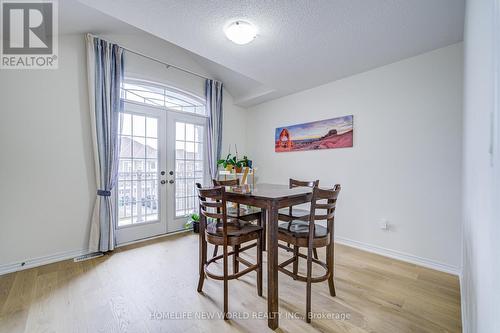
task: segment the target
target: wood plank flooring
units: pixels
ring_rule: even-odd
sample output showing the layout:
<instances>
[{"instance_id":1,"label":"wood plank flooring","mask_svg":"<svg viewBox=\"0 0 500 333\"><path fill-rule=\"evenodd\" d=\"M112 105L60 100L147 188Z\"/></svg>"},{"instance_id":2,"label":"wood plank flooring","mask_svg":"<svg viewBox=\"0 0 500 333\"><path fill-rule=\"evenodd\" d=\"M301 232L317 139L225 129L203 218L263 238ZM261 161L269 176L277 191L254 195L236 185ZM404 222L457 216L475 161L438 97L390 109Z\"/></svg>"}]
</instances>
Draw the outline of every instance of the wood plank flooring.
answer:
<instances>
[{"instance_id":1,"label":"wood plank flooring","mask_svg":"<svg viewBox=\"0 0 500 333\"><path fill-rule=\"evenodd\" d=\"M197 293L198 265L198 236L191 234L180 234L120 248L111 255L78 263L66 261L0 276L0 333L35 332L141 332L270 332L265 318L267 302L265 297L257 297L254 273L229 282L229 309L235 317L227 323L218 318L222 310L222 282L209 279L205 281L203 294ZM459 283L457 277L340 245L336 245L336 282L337 298L330 297L327 282L312 285L312 310L316 316L309 325L301 317L305 312L305 284L280 274L279 279L280 310L282 317L279 332L461 332ZM280 263L289 255L280 250ZM305 270L305 262L301 262L300 270ZM318 254L324 258L324 250ZM247 255L246 259L254 259Z\"/></svg>"}]
</instances>

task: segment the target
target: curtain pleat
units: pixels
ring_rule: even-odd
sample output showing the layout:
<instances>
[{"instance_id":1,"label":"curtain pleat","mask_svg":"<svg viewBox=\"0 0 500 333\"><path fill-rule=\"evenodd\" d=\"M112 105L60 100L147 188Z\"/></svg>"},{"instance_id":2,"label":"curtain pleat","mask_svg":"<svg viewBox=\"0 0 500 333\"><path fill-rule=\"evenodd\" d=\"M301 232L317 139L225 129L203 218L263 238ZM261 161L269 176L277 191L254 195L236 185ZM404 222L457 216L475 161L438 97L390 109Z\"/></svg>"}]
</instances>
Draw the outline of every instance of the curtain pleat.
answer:
<instances>
[{"instance_id":1,"label":"curtain pleat","mask_svg":"<svg viewBox=\"0 0 500 333\"><path fill-rule=\"evenodd\" d=\"M123 66L124 62L123 49L116 45L88 34L86 37L87 49L88 83L92 136L94 152L95 170L97 188L96 199L92 216L89 248L90 252L103 252L112 251L115 246L114 226L115 222L115 204L112 198L112 191L116 183L117 178L120 146L120 139L119 135L123 105L120 96L124 70Z\"/></svg>"},{"instance_id":2,"label":"curtain pleat","mask_svg":"<svg viewBox=\"0 0 500 333\"><path fill-rule=\"evenodd\" d=\"M207 79L205 92L206 102L206 106L208 114L207 138L209 171L212 179L217 179L217 161L221 158L222 142L223 111L222 102L223 104L223 83L218 81Z\"/></svg>"}]
</instances>

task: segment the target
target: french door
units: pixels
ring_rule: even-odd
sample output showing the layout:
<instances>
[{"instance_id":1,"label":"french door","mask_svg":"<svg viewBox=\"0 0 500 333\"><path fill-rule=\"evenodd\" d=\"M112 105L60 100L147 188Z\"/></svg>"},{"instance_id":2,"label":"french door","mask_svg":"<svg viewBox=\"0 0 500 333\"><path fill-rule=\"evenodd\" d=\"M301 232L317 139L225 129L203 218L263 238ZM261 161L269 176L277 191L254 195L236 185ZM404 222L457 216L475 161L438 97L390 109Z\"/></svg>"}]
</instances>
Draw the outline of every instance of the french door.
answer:
<instances>
[{"instance_id":1,"label":"french door","mask_svg":"<svg viewBox=\"0 0 500 333\"><path fill-rule=\"evenodd\" d=\"M204 183L207 172L205 137L206 118L198 116L135 103L125 102L121 134L121 146L117 185L114 195L116 200L117 214L115 230L117 245L168 233L183 230L189 214L197 210L196 182Z\"/></svg>"}]
</instances>

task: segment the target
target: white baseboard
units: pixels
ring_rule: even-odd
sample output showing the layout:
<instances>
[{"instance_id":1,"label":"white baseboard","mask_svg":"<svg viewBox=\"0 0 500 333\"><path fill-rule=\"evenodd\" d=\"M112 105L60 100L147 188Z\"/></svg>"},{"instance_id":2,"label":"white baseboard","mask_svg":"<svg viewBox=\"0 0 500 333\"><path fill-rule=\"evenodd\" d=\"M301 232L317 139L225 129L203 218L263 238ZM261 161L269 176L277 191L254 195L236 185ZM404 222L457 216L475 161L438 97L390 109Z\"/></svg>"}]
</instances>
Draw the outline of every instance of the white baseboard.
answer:
<instances>
[{"instance_id":1,"label":"white baseboard","mask_svg":"<svg viewBox=\"0 0 500 333\"><path fill-rule=\"evenodd\" d=\"M403 261L448 273L460 276L460 268L435 261L409 254L353 240L342 237L335 237L335 241L338 243L381 255ZM71 259L83 255L88 254L89 250L75 250L37 258L9 264L0 265L0 275L31 268L56 262ZM159 237L169 236L176 233L162 235ZM126 244L122 244L119 246L123 246Z\"/></svg>"},{"instance_id":2,"label":"white baseboard","mask_svg":"<svg viewBox=\"0 0 500 333\"><path fill-rule=\"evenodd\" d=\"M369 252L377 254L399 260L418 265L459 276L460 274L460 269L456 267L446 264L432 260L413 255L398 251L389 249L374 245L369 244L362 242L357 241L342 237L335 237L335 242L345 245L363 250Z\"/></svg>"},{"instance_id":3,"label":"white baseboard","mask_svg":"<svg viewBox=\"0 0 500 333\"><path fill-rule=\"evenodd\" d=\"M122 247L130 245L147 241L160 238L172 236L184 233L191 232L192 232L192 229L182 229L184 230L180 230L154 236L136 240L134 241L125 242L117 245L116 248Z\"/></svg>"},{"instance_id":4,"label":"white baseboard","mask_svg":"<svg viewBox=\"0 0 500 333\"><path fill-rule=\"evenodd\" d=\"M49 264L60 261L71 259L83 255L90 253L88 250L76 250L74 251L63 252L51 255L27 260L9 264L0 265L0 275L23 270L40 266Z\"/></svg>"},{"instance_id":5,"label":"white baseboard","mask_svg":"<svg viewBox=\"0 0 500 333\"><path fill-rule=\"evenodd\" d=\"M469 323L467 319L466 312L467 314L467 306L465 296L464 284L463 278L464 280L463 274L463 270L461 270L459 274L460 298L461 296L461 315L462 329L462 333L468 333L469 331Z\"/></svg>"},{"instance_id":6,"label":"white baseboard","mask_svg":"<svg viewBox=\"0 0 500 333\"><path fill-rule=\"evenodd\" d=\"M87 250L76 250L74 251L63 252L47 256L31 259L27 259L23 261L7 264L0 265L0 275L2 275L14 272L36 267L70 259L91 253ZM188 232L191 230L180 230L180 231L164 234L149 238L139 240L118 245L117 248L120 247L153 239L163 237L170 236L181 233Z\"/></svg>"}]
</instances>

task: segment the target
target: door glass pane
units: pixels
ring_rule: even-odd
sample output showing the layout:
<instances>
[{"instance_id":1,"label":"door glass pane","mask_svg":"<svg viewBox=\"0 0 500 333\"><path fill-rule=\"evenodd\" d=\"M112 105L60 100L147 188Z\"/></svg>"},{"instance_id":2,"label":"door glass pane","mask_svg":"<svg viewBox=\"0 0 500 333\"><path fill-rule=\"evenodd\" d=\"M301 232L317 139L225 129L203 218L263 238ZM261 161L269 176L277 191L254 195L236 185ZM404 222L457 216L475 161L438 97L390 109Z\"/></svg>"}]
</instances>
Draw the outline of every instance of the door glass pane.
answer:
<instances>
[{"instance_id":1,"label":"door glass pane","mask_svg":"<svg viewBox=\"0 0 500 333\"><path fill-rule=\"evenodd\" d=\"M145 135L145 117L143 116L136 115L132 115L133 122L132 123L132 130L133 136L140 137L144 137Z\"/></svg>"},{"instance_id":2,"label":"door glass pane","mask_svg":"<svg viewBox=\"0 0 500 333\"><path fill-rule=\"evenodd\" d=\"M146 117L146 136L150 138L156 138L158 137L157 122L158 120L155 118L148 117L147 119Z\"/></svg>"},{"instance_id":3,"label":"door glass pane","mask_svg":"<svg viewBox=\"0 0 500 333\"><path fill-rule=\"evenodd\" d=\"M194 127L196 127L192 124L186 124L186 141L190 141L193 142L194 140Z\"/></svg>"},{"instance_id":4,"label":"door glass pane","mask_svg":"<svg viewBox=\"0 0 500 333\"><path fill-rule=\"evenodd\" d=\"M157 221L159 216L158 205L158 157L158 119L154 117L136 115L124 113L122 127L120 156L117 187L118 219L118 227L134 224L153 221Z\"/></svg>"},{"instance_id":5,"label":"door glass pane","mask_svg":"<svg viewBox=\"0 0 500 333\"><path fill-rule=\"evenodd\" d=\"M176 122L176 140L181 140L182 142L185 138L185 123L180 122Z\"/></svg>"},{"instance_id":6,"label":"door glass pane","mask_svg":"<svg viewBox=\"0 0 500 333\"><path fill-rule=\"evenodd\" d=\"M175 194L176 198L175 203L175 211L176 217L185 216L197 211L197 204L198 206L195 182L203 183L204 165L202 161L203 151L203 126L193 124L184 122L176 122L176 129L175 172L175 181L176 187Z\"/></svg>"}]
</instances>

